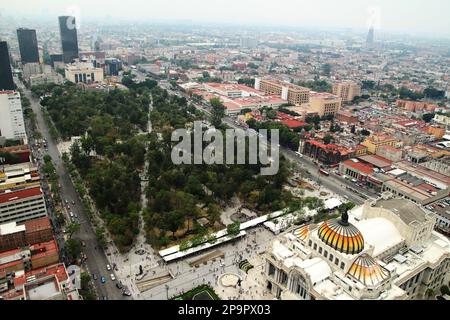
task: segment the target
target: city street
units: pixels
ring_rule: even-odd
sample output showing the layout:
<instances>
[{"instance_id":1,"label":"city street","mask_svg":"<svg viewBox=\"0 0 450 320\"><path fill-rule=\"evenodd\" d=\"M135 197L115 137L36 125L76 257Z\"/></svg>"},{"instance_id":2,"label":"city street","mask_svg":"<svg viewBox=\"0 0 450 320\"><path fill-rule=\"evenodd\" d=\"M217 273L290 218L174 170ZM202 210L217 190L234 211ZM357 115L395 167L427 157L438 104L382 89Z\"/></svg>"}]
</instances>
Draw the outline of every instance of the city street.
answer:
<instances>
[{"instance_id":1,"label":"city street","mask_svg":"<svg viewBox=\"0 0 450 320\"><path fill-rule=\"evenodd\" d=\"M107 259L103 251L98 244L94 231L89 220L85 215L81 201L78 196L69 175L61 158L55 142L51 136L44 120L39 99L32 96L30 91L25 88L22 84L17 81L17 83L29 99L33 110L36 114L37 126L42 135L42 137L48 141L48 153L51 157L56 169L61 187L61 198L75 201L75 205L71 205L72 211L77 214L81 225L80 230L74 237L84 241L87 245L81 249L87 255L86 265L91 277L94 273L98 276L98 280L93 280L94 285L100 299L103 297L110 299L127 299L122 294L120 290L116 288L115 283L109 277L110 272L106 270ZM101 285L100 278L103 275L106 279L106 283Z\"/></svg>"}]
</instances>

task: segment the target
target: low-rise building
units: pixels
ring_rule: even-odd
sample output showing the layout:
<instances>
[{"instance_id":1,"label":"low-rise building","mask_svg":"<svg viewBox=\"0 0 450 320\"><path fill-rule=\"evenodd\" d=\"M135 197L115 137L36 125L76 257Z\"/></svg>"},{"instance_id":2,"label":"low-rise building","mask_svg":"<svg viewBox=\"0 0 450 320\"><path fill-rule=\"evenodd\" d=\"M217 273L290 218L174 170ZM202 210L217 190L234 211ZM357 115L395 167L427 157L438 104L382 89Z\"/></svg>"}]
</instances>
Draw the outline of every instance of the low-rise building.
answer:
<instances>
[{"instance_id":1,"label":"low-rise building","mask_svg":"<svg viewBox=\"0 0 450 320\"><path fill-rule=\"evenodd\" d=\"M344 122L348 124L353 124L358 123L358 116L349 111L344 110L340 110L336 113L335 118L336 120L342 122Z\"/></svg>"},{"instance_id":2,"label":"low-rise building","mask_svg":"<svg viewBox=\"0 0 450 320\"><path fill-rule=\"evenodd\" d=\"M403 153L402 149L396 148L393 147L388 145L383 145L385 146L379 146L377 150L376 155L383 157L392 161L393 162L401 161L403 157Z\"/></svg>"},{"instance_id":3,"label":"low-rise building","mask_svg":"<svg viewBox=\"0 0 450 320\"><path fill-rule=\"evenodd\" d=\"M312 112L316 112L320 116L334 116L338 113L339 109L340 111L342 99L335 95L328 93L323 93L311 92L310 95L308 107Z\"/></svg>"},{"instance_id":4,"label":"low-rise building","mask_svg":"<svg viewBox=\"0 0 450 320\"><path fill-rule=\"evenodd\" d=\"M17 222L11 222L0 225L0 252L38 243L49 241L53 239L53 232L49 217L45 217L36 219L30 220L18 225Z\"/></svg>"},{"instance_id":5,"label":"low-rise building","mask_svg":"<svg viewBox=\"0 0 450 320\"><path fill-rule=\"evenodd\" d=\"M38 187L40 184L40 177L38 169L35 165L30 162L26 162L22 163L7 165L3 165L0 169L0 194L10 191L16 191L22 189L34 187Z\"/></svg>"},{"instance_id":6,"label":"low-rise building","mask_svg":"<svg viewBox=\"0 0 450 320\"><path fill-rule=\"evenodd\" d=\"M321 142L311 139L307 139L303 144L302 153L314 159L316 159L320 162L326 165L336 165L341 162L354 156L354 150L334 144L325 144Z\"/></svg>"},{"instance_id":7,"label":"low-rise building","mask_svg":"<svg viewBox=\"0 0 450 320\"><path fill-rule=\"evenodd\" d=\"M7 191L0 194L0 224L14 221L18 223L47 216L47 210L44 195L40 187L38 186L30 188L16 191Z\"/></svg>"},{"instance_id":8,"label":"low-rise building","mask_svg":"<svg viewBox=\"0 0 450 320\"><path fill-rule=\"evenodd\" d=\"M9 300L79 300L80 298L77 288L71 282L66 268L64 264L60 263L28 271L21 270L11 274L0 274L0 282L2 285L0 288L0 299Z\"/></svg>"},{"instance_id":9,"label":"low-rise building","mask_svg":"<svg viewBox=\"0 0 450 320\"><path fill-rule=\"evenodd\" d=\"M102 82L104 78L103 73L103 69L95 67L92 62L78 61L74 61L76 62L70 64L66 64L65 69L65 76L67 80L71 82L76 84L80 82L85 83Z\"/></svg>"},{"instance_id":10,"label":"low-rise building","mask_svg":"<svg viewBox=\"0 0 450 320\"><path fill-rule=\"evenodd\" d=\"M291 104L298 105L304 104L309 102L310 89L292 84L292 83L285 82L274 79L263 79L255 78L255 89L263 92L268 95L274 95L278 96L287 101Z\"/></svg>"},{"instance_id":11,"label":"low-rise building","mask_svg":"<svg viewBox=\"0 0 450 320\"><path fill-rule=\"evenodd\" d=\"M384 146L388 146L395 147L397 143L397 141L394 137L382 134L376 134L366 138L366 140L361 144L367 147L369 153L374 154L378 153L377 152L379 147Z\"/></svg>"}]
</instances>

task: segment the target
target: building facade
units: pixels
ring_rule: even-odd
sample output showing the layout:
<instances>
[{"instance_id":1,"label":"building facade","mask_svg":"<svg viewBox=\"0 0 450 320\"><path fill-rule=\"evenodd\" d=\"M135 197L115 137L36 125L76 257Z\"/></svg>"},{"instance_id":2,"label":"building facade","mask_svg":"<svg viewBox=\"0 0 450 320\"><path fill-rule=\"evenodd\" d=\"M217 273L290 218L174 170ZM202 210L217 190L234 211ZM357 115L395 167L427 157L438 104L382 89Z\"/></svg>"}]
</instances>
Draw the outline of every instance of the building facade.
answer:
<instances>
[{"instance_id":1,"label":"building facade","mask_svg":"<svg viewBox=\"0 0 450 320\"><path fill-rule=\"evenodd\" d=\"M367 147L369 153L374 154L378 153L377 152L379 147L384 146L388 146L395 147L397 143L397 141L394 137L378 134L380 135L373 135L367 138L362 144L363 145Z\"/></svg>"},{"instance_id":2,"label":"building facade","mask_svg":"<svg viewBox=\"0 0 450 320\"><path fill-rule=\"evenodd\" d=\"M59 16L59 23L61 42L63 54L63 59L64 63L69 63L73 60L79 58L79 51L78 46L77 33L76 22L75 17L71 16Z\"/></svg>"},{"instance_id":3,"label":"building facade","mask_svg":"<svg viewBox=\"0 0 450 320\"><path fill-rule=\"evenodd\" d=\"M310 95L309 109L313 112L319 113L319 116L335 116L341 108L342 99L338 96L327 93L320 93L312 92Z\"/></svg>"},{"instance_id":4,"label":"building facade","mask_svg":"<svg viewBox=\"0 0 450 320\"><path fill-rule=\"evenodd\" d=\"M0 136L6 137L8 139L17 139L21 140L26 138L25 124L24 123L22 106L21 102L20 93L15 91L0 91Z\"/></svg>"},{"instance_id":5,"label":"building facade","mask_svg":"<svg viewBox=\"0 0 450 320\"><path fill-rule=\"evenodd\" d=\"M347 102L351 102L356 97L361 95L361 86L356 83L356 82L351 81L348 81L344 82L340 82L333 85L332 92L334 94L343 99L342 100L342 101Z\"/></svg>"},{"instance_id":6,"label":"building facade","mask_svg":"<svg viewBox=\"0 0 450 320\"><path fill-rule=\"evenodd\" d=\"M23 222L30 220L47 216L47 210L44 195L40 187L35 187L11 192L7 192L0 194L0 225L9 222Z\"/></svg>"},{"instance_id":7,"label":"building facade","mask_svg":"<svg viewBox=\"0 0 450 320\"><path fill-rule=\"evenodd\" d=\"M29 63L40 63L39 57L38 44L36 34L36 30L32 29L19 28L17 30L17 34L22 65Z\"/></svg>"},{"instance_id":8,"label":"building facade","mask_svg":"<svg viewBox=\"0 0 450 320\"><path fill-rule=\"evenodd\" d=\"M277 80L259 79L255 79L255 89L263 91L265 94L278 96L287 101L291 104L295 105L299 105L304 104L309 102L310 89L298 86L290 83L284 82Z\"/></svg>"},{"instance_id":9,"label":"building facade","mask_svg":"<svg viewBox=\"0 0 450 320\"><path fill-rule=\"evenodd\" d=\"M104 78L103 73L103 69L94 67L92 63L86 62L75 61L75 62L66 65L65 70L65 76L67 80L76 84L81 82L87 84L97 82L102 82Z\"/></svg>"},{"instance_id":10,"label":"building facade","mask_svg":"<svg viewBox=\"0 0 450 320\"><path fill-rule=\"evenodd\" d=\"M5 90L15 90L15 85L13 79L9 52L8 45L6 41L0 41L0 91Z\"/></svg>"}]
</instances>

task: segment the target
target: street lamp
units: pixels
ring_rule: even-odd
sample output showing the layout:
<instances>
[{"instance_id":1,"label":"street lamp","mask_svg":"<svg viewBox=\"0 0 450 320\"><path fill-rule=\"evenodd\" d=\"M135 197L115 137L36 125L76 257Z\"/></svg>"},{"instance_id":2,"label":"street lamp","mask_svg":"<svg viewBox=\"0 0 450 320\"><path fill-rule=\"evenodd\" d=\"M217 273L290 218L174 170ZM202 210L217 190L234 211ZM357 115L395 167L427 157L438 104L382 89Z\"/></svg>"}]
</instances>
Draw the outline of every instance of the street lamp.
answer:
<instances>
[{"instance_id":1,"label":"street lamp","mask_svg":"<svg viewBox=\"0 0 450 320\"><path fill-rule=\"evenodd\" d=\"M169 285L166 284L165 286L166 290L166 295L168 301L169 299Z\"/></svg>"}]
</instances>

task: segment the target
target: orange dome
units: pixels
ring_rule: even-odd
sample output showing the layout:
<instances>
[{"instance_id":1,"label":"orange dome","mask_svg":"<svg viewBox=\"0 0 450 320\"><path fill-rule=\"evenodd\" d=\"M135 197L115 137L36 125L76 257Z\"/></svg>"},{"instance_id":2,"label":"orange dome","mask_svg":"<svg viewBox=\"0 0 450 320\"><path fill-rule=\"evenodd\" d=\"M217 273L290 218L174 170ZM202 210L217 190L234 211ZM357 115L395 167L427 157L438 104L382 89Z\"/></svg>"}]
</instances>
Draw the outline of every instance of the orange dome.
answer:
<instances>
[{"instance_id":1,"label":"orange dome","mask_svg":"<svg viewBox=\"0 0 450 320\"><path fill-rule=\"evenodd\" d=\"M338 251L347 254L357 254L361 252L364 248L364 240L362 235L360 231L354 226L346 221L340 221L333 219L334 220L325 221L320 227L318 231L318 235L321 240L329 246Z\"/></svg>"},{"instance_id":2,"label":"orange dome","mask_svg":"<svg viewBox=\"0 0 450 320\"><path fill-rule=\"evenodd\" d=\"M293 231L293 233L299 240L304 241L306 240L310 229L313 225L309 224L310 225L304 225L301 227Z\"/></svg>"},{"instance_id":3,"label":"orange dome","mask_svg":"<svg viewBox=\"0 0 450 320\"><path fill-rule=\"evenodd\" d=\"M389 271L381 266L370 256L366 254L363 254L356 259L355 259L348 272L348 274L367 286L374 286L386 280L389 276Z\"/></svg>"}]
</instances>

